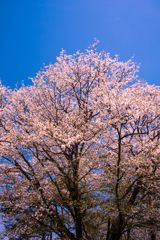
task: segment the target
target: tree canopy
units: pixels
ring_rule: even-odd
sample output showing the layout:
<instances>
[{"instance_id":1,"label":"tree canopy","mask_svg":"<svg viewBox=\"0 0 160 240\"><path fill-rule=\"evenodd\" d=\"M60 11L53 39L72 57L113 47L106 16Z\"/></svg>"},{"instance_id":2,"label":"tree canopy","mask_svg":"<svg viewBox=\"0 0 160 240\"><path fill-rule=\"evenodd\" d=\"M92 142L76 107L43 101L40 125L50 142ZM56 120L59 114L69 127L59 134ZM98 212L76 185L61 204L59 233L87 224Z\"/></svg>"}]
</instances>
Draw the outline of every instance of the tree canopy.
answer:
<instances>
[{"instance_id":1,"label":"tree canopy","mask_svg":"<svg viewBox=\"0 0 160 240\"><path fill-rule=\"evenodd\" d=\"M160 236L160 221L159 217L160 211L160 88L139 80L137 74L139 66L132 59L124 62L117 57L111 57L107 52L98 52L94 47L83 52L79 51L72 55L67 55L65 51L62 51L56 62L43 68L32 81L32 86L23 86L19 89L9 90L1 85L0 90L0 146L1 154L0 177L1 188L0 195L0 209L7 226L6 235L16 239L27 239L33 235L46 240L49 234L50 239L75 240L136 240L141 239L154 240Z\"/></svg>"}]
</instances>

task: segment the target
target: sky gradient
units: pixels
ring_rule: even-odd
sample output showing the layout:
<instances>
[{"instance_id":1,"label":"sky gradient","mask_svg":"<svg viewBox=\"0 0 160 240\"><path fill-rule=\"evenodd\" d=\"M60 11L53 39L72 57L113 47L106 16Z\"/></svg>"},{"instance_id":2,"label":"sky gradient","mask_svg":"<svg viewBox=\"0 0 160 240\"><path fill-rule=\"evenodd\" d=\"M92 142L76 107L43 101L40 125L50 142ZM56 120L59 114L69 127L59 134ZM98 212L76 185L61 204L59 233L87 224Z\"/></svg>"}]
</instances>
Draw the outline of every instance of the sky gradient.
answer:
<instances>
[{"instance_id":1,"label":"sky gradient","mask_svg":"<svg viewBox=\"0 0 160 240\"><path fill-rule=\"evenodd\" d=\"M13 0L0 0L0 31L1 35L0 40L0 78L3 84L11 87L20 86L23 80L27 84L31 83L28 77L34 77L37 71L45 64L54 63L56 56L58 56L61 49L66 49L68 53L72 53L79 49L84 50L92 43L94 38L100 39L100 44L99 49L103 49L112 54L118 54L122 60L126 60L134 55L136 62L141 64L140 73L140 77L153 84L160 85L160 68L159 64L160 60L160 0Z\"/></svg>"}]
</instances>

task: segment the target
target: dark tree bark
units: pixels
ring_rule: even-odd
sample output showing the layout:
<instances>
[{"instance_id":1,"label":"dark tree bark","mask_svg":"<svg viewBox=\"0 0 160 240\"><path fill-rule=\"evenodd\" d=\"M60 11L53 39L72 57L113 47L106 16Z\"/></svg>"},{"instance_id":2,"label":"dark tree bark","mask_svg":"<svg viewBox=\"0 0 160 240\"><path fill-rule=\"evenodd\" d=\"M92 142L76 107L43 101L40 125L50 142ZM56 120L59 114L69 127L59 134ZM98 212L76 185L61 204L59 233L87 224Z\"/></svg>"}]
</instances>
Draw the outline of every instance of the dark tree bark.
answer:
<instances>
[{"instance_id":1,"label":"dark tree bark","mask_svg":"<svg viewBox=\"0 0 160 240\"><path fill-rule=\"evenodd\" d=\"M151 229L150 236L150 240L156 240L156 233L152 230Z\"/></svg>"},{"instance_id":2,"label":"dark tree bark","mask_svg":"<svg viewBox=\"0 0 160 240\"><path fill-rule=\"evenodd\" d=\"M124 219L121 213L120 213L116 220L112 223L111 227L106 240L120 240L121 238L124 226Z\"/></svg>"}]
</instances>

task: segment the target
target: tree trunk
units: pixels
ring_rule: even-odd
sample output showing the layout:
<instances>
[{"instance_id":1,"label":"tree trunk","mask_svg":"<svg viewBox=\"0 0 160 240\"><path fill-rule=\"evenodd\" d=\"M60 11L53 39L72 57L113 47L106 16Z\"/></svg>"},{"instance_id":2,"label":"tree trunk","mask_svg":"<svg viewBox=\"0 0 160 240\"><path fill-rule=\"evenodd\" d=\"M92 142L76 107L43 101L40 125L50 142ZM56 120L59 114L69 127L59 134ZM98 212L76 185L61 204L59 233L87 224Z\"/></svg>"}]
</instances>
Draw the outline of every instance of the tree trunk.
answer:
<instances>
[{"instance_id":1,"label":"tree trunk","mask_svg":"<svg viewBox=\"0 0 160 240\"><path fill-rule=\"evenodd\" d=\"M42 234L42 240L45 240L45 234Z\"/></svg>"},{"instance_id":2,"label":"tree trunk","mask_svg":"<svg viewBox=\"0 0 160 240\"><path fill-rule=\"evenodd\" d=\"M107 233L107 237L106 240L120 240L120 239L122 235L123 228L124 222L124 220L121 214L119 214L118 218L113 222L109 231L109 233Z\"/></svg>"},{"instance_id":3,"label":"tree trunk","mask_svg":"<svg viewBox=\"0 0 160 240\"><path fill-rule=\"evenodd\" d=\"M150 236L150 240L156 240L156 233L152 230L151 229Z\"/></svg>"}]
</instances>

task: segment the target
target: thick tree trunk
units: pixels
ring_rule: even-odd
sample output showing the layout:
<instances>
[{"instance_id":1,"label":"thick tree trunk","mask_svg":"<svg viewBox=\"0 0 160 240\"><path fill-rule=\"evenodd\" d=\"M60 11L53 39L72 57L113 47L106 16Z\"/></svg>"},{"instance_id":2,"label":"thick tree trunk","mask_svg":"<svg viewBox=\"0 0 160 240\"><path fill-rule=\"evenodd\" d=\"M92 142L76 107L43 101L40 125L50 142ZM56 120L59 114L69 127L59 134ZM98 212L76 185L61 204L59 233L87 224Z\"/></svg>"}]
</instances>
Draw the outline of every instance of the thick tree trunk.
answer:
<instances>
[{"instance_id":1,"label":"thick tree trunk","mask_svg":"<svg viewBox=\"0 0 160 240\"><path fill-rule=\"evenodd\" d=\"M42 240L45 240L45 234L42 234Z\"/></svg>"},{"instance_id":2,"label":"thick tree trunk","mask_svg":"<svg viewBox=\"0 0 160 240\"><path fill-rule=\"evenodd\" d=\"M50 234L50 240L52 240L52 231Z\"/></svg>"},{"instance_id":3,"label":"thick tree trunk","mask_svg":"<svg viewBox=\"0 0 160 240\"><path fill-rule=\"evenodd\" d=\"M112 224L111 230L109 236L107 240L120 240L121 234L121 232L119 226L113 225Z\"/></svg>"},{"instance_id":4,"label":"thick tree trunk","mask_svg":"<svg viewBox=\"0 0 160 240\"><path fill-rule=\"evenodd\" d=\"M113 222L109 231L107 234L107 236L106 240L120 240L120 237L121 239L124 223L124 222L123 218L121 214L119 214L118 218Z\"/></svg>"},{"instance_id":5,"label":"thick tree trunk","mask_svg":"<svg viewBox=\"0 0 160 240\"><path fill-rule=\"evenodd\" d=\"M150 233L150 240L156 240L156 233L152 230Z\"/></svg>"},{"instance_id":6,"label":"thick tree trunk","mask_svg":"<svg viewBox=\"0 0 160 240\"><path fill-rule=\"evenodd\" d=\"M81 217L78 213L77 215L76 222L76 227L75 225L76 229L76 236L77 240L81 240L82 238L82 224Z\"/></svg>"}]
</instances>

